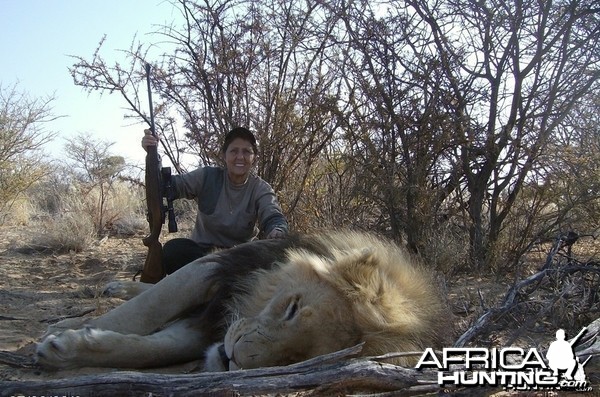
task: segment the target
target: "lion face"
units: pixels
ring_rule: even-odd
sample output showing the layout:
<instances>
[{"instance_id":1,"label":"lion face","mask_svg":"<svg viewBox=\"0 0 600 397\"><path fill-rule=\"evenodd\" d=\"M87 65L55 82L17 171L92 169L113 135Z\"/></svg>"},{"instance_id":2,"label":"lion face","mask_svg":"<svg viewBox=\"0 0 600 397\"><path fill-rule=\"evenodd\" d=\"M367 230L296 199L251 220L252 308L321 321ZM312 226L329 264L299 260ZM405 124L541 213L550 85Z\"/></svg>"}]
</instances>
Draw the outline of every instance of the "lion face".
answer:
<instances>
[{"instance_id":1,"label":"lion face","mask_svg":"<svg viewBox=\"0 0 600 397\"><path fill-rule=\"evenodd\" d=\"M441 309L423 271L411 264L396 246L358 235L344 236L329 239L330 250L324 254L302 249L287 250L287 260L274 269L258 272L246 282L239 286L239 291L248 291L233 298L228 311L236 315L227 331L223 344L207 351L208 370L241 369L287 365L363 343L362 355L374 355L397 351L415 351L433 341L434 330L441 324ZM410 358L398 358L397 364L408 365Z\"/></svg>"},{"instance_id":2,"label":"lion face","mask_svg":"<svg viewBox=\"0 0 600 397\"><path fill-rule=\"evenodd\" d=\"M253 317L240 318L229 327L224 342L225 352L230 361L229 370L286 365L351 346L359 342L360 336L355 325L351 309L343 298L327 282L320 282L315 284L299 286L285 292L276 293L260 313Z\"/></svg>"}]
</instances>

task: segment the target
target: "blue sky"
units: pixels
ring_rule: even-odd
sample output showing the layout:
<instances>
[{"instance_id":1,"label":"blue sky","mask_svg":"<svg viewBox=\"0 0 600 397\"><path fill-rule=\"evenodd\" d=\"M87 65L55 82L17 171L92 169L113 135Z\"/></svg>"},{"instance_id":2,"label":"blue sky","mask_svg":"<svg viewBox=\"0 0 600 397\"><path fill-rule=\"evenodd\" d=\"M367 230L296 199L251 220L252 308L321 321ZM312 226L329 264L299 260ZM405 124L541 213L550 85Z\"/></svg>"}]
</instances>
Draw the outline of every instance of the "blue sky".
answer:
<instances>
[{"instance_id":1,"label":"blue sky","mask_svg":"<svg viewBox=\"0 0 600 397\"><path fill-rule=\"evenodd\" d=\"M125 58L119 50L128 49L136 33L139 41L149 43L159 43L162 37L152 34L156 25L169 24L180 15L167 0L0 0L0 83L4 89L17 85L17 90L26 93L32 98L54 96L53 114L62 117L46 125L47 130L58 132L58 137L46 150L52 157L59 157L66 139L81 133L90 133L94 138L116 143L112 148L113 154L124 156L130 163L141 164L145 155L139 144L145 125L131 125L131 120L123 120L125 102L116 94L111 95L94 92L89 95L80 87L74 85L68 70L75 62L71 55L90 59L102 37L107 36L100 54L109 64ZM161 48L156 48L158 54Z\"/></svg>"}]
</instances>

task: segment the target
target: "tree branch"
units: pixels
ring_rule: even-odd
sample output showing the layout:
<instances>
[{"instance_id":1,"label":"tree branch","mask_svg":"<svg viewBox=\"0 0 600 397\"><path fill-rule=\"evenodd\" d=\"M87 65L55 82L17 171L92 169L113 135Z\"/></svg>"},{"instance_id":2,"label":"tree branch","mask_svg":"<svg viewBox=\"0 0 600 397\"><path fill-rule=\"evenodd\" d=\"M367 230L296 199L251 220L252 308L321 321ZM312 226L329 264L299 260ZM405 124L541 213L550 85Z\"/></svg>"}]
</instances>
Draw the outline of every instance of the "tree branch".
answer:
<instances>
[{"instance_id":1,"label":"tree branch","mask_svg":"<svg viewBox=\"0 0 600 397\"><path fill-rule=\"evenodd\" d=\"M362 348L361 344L351 348L285 367L277 367L218 373L199 373L178 375L134 372L124 371L64 379L33 381L16 381L4 382L0 393L1 397L22 394L28 395L57 394L106 396L123 395L160 395L195 396L207 394L216 395L256 395L274 393L288 393L312 390L314 394L325 395L355 391L385 392L402 390L404 394L430 392L438 390L435 372L404 368L378 361L387 357L353 358Z\"/></svg>"}]
</instances>

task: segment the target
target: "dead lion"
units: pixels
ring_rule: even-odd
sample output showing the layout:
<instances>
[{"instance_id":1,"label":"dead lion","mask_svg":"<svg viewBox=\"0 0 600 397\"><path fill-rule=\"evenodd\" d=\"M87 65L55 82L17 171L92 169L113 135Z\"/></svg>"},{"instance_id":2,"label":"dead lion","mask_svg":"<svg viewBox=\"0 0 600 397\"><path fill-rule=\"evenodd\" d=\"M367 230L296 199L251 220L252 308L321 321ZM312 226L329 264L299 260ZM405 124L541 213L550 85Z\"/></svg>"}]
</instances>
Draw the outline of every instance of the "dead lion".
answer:
<instances>
[{"instance_id":1,"label":"dead lion","mask_svg":"<svg viewBox=\"0 0 600 397\"><path fill-rule=\"evenodd\" d=\"M157 367L196 360L205 355L205 368L209 371L243 369L290 364L365 342L362 355L375 355L399 351L417 351L436 345L443 314L442 304L426 272L411 262L398 246L369 234L350 232L332 232L314 236L252 242L196 260L135 297L102 316L91 320L82 328L49 335L37 345L37 362L48 368L64 369L84 366L130 368ZM415 364L408 358L398 358L397 365Z\"/></svg>"}]
</instances>

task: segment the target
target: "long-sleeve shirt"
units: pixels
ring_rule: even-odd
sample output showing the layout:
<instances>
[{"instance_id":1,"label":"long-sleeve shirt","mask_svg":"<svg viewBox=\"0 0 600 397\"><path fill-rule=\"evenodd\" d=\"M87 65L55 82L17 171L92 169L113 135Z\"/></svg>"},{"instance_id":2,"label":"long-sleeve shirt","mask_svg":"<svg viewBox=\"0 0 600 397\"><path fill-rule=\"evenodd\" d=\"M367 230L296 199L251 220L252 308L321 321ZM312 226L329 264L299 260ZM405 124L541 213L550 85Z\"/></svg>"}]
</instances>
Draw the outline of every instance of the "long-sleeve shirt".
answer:
<instances>
[{"instance_id":1,"label":"long-sleeve shirt","mask_svg":"<svg viewBox=\"0 0 600 397\"><path fill-rule=\"evenodd\" d=\"M245 184L239 186L231 184L225 169L216 167L203 167L187 173L173 176L173 182L177 198L183 198L194 199L198 205L198 211L191 239L200 244L204 245L222 247L229 247L255 239L259 232L257 225L264 234L268 235L273 229L277 228L287 233L288 225L272 187L258 176L251 174Z\"/></svg>"}]
</instances>

